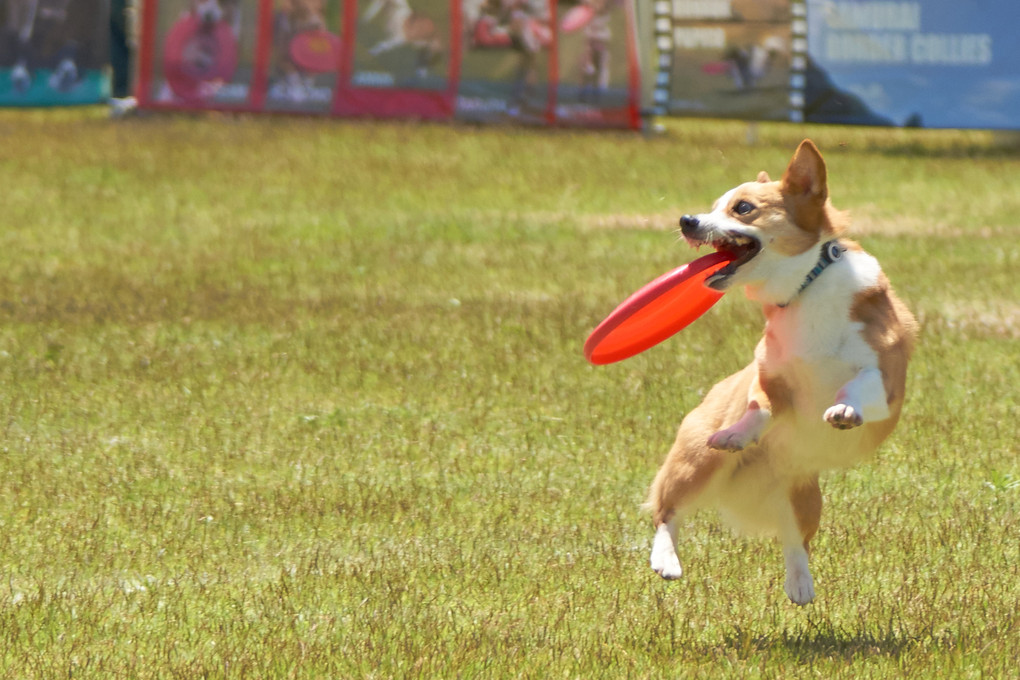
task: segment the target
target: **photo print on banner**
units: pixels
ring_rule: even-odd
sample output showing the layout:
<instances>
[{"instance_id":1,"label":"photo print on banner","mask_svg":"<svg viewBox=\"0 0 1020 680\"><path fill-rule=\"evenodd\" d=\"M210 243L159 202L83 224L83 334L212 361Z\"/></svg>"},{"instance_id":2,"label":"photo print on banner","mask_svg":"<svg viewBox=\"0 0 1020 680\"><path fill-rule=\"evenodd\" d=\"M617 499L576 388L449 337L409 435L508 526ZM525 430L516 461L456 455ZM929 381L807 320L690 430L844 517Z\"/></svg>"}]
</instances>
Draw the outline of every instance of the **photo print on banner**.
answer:
<instances>
[{"instance_id":1,"label":"photo print on banner","mask_svg":"<svg viewBox=\"0 0 1020 680\"><path fill-rule=\"evenodd\" d=\"M637 86L640 78L632 0L582 0L576 3L562 2L558 5L560 13L557 46L559 67L557 73L556 120L579 124L621 126L635 121L639 115Z\"/></svg>"},{"instance_id":2,"label":"photo print on banner","mask_svg":"<svg viewBox=\"0 0 1020 680\"><path fill-rule=\"evenodd\" d=\"M675 115L742 118L749 120L790 120L791 64L794 52L792 7L798 0L701 0L697 2L675 2L671 4L671 29L660 45L672 52L660 61L660 79L667 83L656 102L664 114Z\"/></svg>"},{"instance_id":3,"label":"photo print on banner","mask_svg":"<svg viewBox=\"0 0 1020 680\"><path fill-rule=\"evenodd\" d=\"M544 0L464 0L463 9L465 46L461 82L458 90L457 113L459 119L480 121L586 125L637 126L640 70L637 57L632 0L569 0L557 3Z\"/></svg>"},{"instance_id":4,"label":"photo print on banner","mask_svg":"<svg viewBox=\"0 0 1020 680\"><path fill-rule=\"evenodd\" d=\"M342 51L341 32L342 7L339 0L274 0L273 4L268 86L265 102L265 110L319 113L329 113L336 95Z\"/></svg>"},{"instance_id":5,"label":"photo print on banner","mask_svg":"<svg viewBox=\"0 0 1020 680\"><path fill-rule=\"evenodd\" d=\"M460 15L458 0L347 0L344 40L351 43L347 53L349 66L341 76L341 87L334 104L333 112L342 115L366 115L384 117L411 116L425 118L448 118L453 116L455 91L460 63L460 46L458 38Z\"/></svg>"},{"instance_id":6,"label":"photo print on banner","mask_svg":"<svg viewBox=\"0 0 1020 680\"><path fill-rule=\"evenodd\" d=\"M109 4L104 0L0 0L0 106L41 106L97 103L109 96L110 85L105 70L109 60Z\"/></svg>"},{"instance_id":7,"label":"photo print on banner","mask_svg":"<svg viewBox=\"0 0 1020 680\"><path fill-rule=\"evenodd\" d=\"M544 123L553 121L550 68L555 32L552 24L554 9L546 0L464 0L462 13L465 26L465 45L457 105L458 118L471 121Z\"/></svg>"},{"instance_id":8,"label":"photo print on banner","mask_svg":"<svg viewBox=\"0 0 1020 680\"><path fill-rule=\"evenodd\" d=\"M164 0L158 3L145 2L143 19L145 35L159 37L140 62L140 101L175 108L250 108L255 70L255 52L258 35L259 5L253 0Z\"/></svg>"},{"instance_id":9,"label":"photo print on banner","mask_svg":"<svg viewBox=\"0 0 1020 680\"><path fill-rule=\"evenodd\" d=\"M343 116L394 117L624 127L640 127L640 69L637 58L634 0L568 0L558 6L548 0L149 0L144 4L139 65L139 105L143 108L294 112Z\"/></svg>"}]
</instances>

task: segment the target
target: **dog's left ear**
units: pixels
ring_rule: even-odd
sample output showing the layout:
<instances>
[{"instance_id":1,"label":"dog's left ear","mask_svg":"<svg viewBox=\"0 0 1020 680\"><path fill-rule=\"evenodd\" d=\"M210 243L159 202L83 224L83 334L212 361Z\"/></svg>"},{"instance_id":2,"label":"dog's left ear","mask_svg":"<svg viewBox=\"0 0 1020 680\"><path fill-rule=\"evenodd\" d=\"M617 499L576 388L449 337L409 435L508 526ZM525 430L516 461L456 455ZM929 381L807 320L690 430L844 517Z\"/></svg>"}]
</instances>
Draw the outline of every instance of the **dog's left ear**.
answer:
<instances>
[{"instance_id":1,"label":"dog's left ear","mask_svg":"<svg viewBox=\"0 0 1020 680\"><path fill-rule=\"evenodd\" d=\"M799 146L784 173L781 183L783 193L791 196L811 198L824 202L828 196L826 170L824 161L819 151L811 140L805 139Z\"/></svg>"},{"instance_id":2,"label":"dog's left ear","mask_svg":"<svg viewBox=\"0 0 1020 680\"><path fill-rule=\"evenodd\" d=\"M761 171L757 177L757 182L762 183L768 183L771 181L769 176L766 171Z\"/></svg>"}]
</instances>

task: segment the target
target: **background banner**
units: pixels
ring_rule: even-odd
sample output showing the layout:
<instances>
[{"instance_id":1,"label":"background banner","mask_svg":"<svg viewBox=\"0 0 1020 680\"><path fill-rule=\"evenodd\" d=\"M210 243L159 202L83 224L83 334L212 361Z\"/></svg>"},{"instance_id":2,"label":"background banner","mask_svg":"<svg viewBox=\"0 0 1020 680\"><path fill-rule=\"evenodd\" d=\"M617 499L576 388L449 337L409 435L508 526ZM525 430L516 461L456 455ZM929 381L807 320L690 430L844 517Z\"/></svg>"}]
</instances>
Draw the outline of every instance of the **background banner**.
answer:
<instances>
[{"instance_id":1,"label":"background banner","mask_svg":"<svg viewBox=\"0 0 1020 680\"><path fill-rule=\"evenodd\" d=\"M829 123L957 128L1020 129L1020 42L1012 36L1020 18L1020 4L1006 0L651 0L654 38L658 51L652 111L662 114Z\"/></svg>"},{"instance_id":2,"label":"background banner","mask_svg":"<svg viewBox=\"0 0 1020 680\"><path fill-rule=\"evenodd\" d=\"M556 81L556 38L555 23L556 5L546 0L463 0L462 8L466 25L464 55L457 102L457 117L466 120L488 122L514 121L532 123L551 123L554 119L553 105L555 94L551 85Z\"/></svg>"},{"instance_id":3,"label":"background banner","mask_svg":"<svg viewBox=\"0 0 1020 680\"><path fill-rule=\"evenodd\" d=\"M1020 5L1004 0L965 1L937 0L912 1L806 0L810 59L805 92L804 115L808 121L819 122L966 128L1020 128L1020 42L1016 37Z\"/></svg>"},{"instance_id":4,"label":"background banner","mask_svg":"<svg viewBox=\"0 0 1020 680\"><path fill-rule=\"evenodd\" d=\"M138 93L142 108L203 109L316 113L346 116L453 118L472 121L627 127L640 127L640 71L633 0L572 0L557 5L555 0L147 0L143 7Z\"/></svg>"},{"instance_id":5,"label":"background banner","mask_svg":"<svg viewBox=\"0 0 1020 680\"><path fill-rule=\"evenodd\" d=\"M456 86L460 61L460 6L458 0L415 0L413 9L409 0L347 0L344 61L339 92L334 102L333 112L339 115L364 115L390 117L447 118L453 115Z\"/></svg>"},{"instance_id":6,"label":"background banner","mask_svg":"<svg viewBox=\"0 0 1020 680\"><path fill-rule=\"evenodd\" d=\"M640 69L636 36L633 4L622 0L588 0L575 3L560 2L558 16L557 53L558 61L555 112L556 120L579 124L625 126L638 124L638 111L630 106L640 98Z\"/></svg>"},{"instance_id":7,"label":"background banner","mask_svg":"<svg viewBox=\"0 0 1020 680\"><path fill-rule=\"evenodd\" d=\"M325 0L314 7L291 0L273 0L272 10L268 80L265 107L267 111L321 113L330 112L337 91L343 28L343 8L339 0Z\"/></svg>"},{"instance_id":8,"label":"background banner","mask_svg":"<svg viewBox=\"0 0 1020 680\"><path fill-rule=\"evenodd\" d=\"M789 0L669 0L657 3L656 27L660 58L656 103L664 114L740 118L751 120L791 120L791 66L795 49L793 37L793 3Z\"/></svg>"},{"instance_id":9,"label":"background banner","mask_svg":"<svg viewBox=\"0 0 1020 680\"><path fill-rule=\"evenodd\" d=\"M1020 4L1007 0L460 0L141 0L141 25L135 92L141 108L286 112L349 116L455 119L468 121L638 128L649 114L826 123L1020 130L1020 42L1011 35L1020 19ZM97 103L109 97L110 0L0 0L0 107Z\"/></svg>"},{"instance_id":10,"label":"background banner","mask_svg":"<svg viewBox=\"0 0 1020 680\"><path fill-rule=\"evenodd\" d=\"M109 0L0 0L0 106L25 106L87 104L101 101L109 97L109 79L103 69L109 62Z\"/></svg>"},{"instance_id":11,"label":"background banner","mask_svg":"<svg viewBox=\"0 0 1020 680\"><path fill-rule=\"evenodd\" d=\"M262 38L265 52L269 46L260 34L260 9L267 3L259 3L254 0L237 0L229 2L208 0L164 0L144 3L143 73L139 83L139 101L179 108L220 108L251 109L256 101L253 97L256 71L256 51ZM272 17L265 17L268 24Z\"/></svg>"}]
</instances>

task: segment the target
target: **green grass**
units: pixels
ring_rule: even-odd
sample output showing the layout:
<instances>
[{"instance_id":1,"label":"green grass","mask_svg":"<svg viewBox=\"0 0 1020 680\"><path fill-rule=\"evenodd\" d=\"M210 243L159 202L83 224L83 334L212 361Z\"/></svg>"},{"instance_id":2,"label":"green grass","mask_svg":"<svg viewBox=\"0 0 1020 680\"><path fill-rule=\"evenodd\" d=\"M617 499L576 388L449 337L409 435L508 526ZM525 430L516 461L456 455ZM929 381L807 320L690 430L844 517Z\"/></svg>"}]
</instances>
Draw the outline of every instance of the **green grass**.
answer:
<instances>
[{"instance_id":1,"label":"green grass","mask_svg":"<svg viewBox=\"0 0 1020 680\"><path fill-rule=\"evenodd\" d=\"M743 124L676 120L664 137L313 120L164 116L114 122L90 111L0 112L0 678L316 678L1013 677L1019 652L1018 397L1020 156L988 133L759 126L757 145L747 146ZM854 213L866 245L924 324L904 419L874 463L825 478L826 507L813 561L819 599L803 610L786 602L780 550L768 542L735 538L706 514L682 532L683 581L665 584L646 567L652 528L639 506L680 420L713 382L746 362L761 327L760 313L737 293L674 339L624 363L596 368L585 364L580 347L591 328L635 287L692 256L669 232L682 212L703 210L724 190L766 168L777 177L802 136L813 136L828 157L834 202Z\"/></svg>"}]
</instances>

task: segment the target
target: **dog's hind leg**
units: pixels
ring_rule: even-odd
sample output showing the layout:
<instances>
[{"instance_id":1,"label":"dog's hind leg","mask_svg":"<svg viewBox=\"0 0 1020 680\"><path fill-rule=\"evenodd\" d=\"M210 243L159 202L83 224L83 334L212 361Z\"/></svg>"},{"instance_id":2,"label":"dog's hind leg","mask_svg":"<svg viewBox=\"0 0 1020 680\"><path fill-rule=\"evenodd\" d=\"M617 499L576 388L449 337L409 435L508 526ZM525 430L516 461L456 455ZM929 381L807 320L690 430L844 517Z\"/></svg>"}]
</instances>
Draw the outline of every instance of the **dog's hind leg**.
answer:
<instances>
[{"instance_id":1,"label":"dog's hind leg","mask_svg":"<svg viewBox=\"0 0 1020 680\"><path fill-rule=\"evenodd\" d=\"M669 520L658 525L654 539L650 559L650 565L653 570L666 580L673 580L679 578L682 574L682 568L676 550L677 530L676 519L675 515Z\"/></svg>"},{"instance_id":2,"label":"dog's hind leg","mask_svg":"<svg viewBox=\"0 0 1020 680\"><path fill-rule=\"evenodd\" d=\"M685 451L679 438L656 477L650 491L648 505L651 509L656 530L650 557L650 567L668 581L682 576L682 568L676 552L678 524L679 516L694 508L698 497L722 465L724 454L702 446L695 452Z\"/></svg>"},{"instance_id":3,"label":"dog's hind leg","mask_svg":"<svg viewBox=\"0 0 1020 680\"><path fill-rule=\"evenodd\" d=\"M723 423L738 421L747 405L743 398L749 392L755 369L753 364L728 377L714 387L700 404L683 419L673 445L652 484L649 493L647 506L651 511L656 534L650 561L652 569L667 579L680 577L681 567L676 555L677 523L680 517L717 501L718 493L737 467L755 455L752 453L737 455L709 446L708 441L711 434L719 429Z\"/></svg>"},{"instance_id":4,"label":"dog's hind leg","mask_svg":"<svg viewBox=\"0 0 1020 680\"><path fill-rule=\"evenodd\" d=\"M817 475L811 479L794 485L789 492L789 515L782 520L779 531L786 567L785 592L795 604L802 606L811 602L815 596L813 580L808 565L809 543L817 531L821 514L822 500Z\"/></svg>"}]
</instances>

